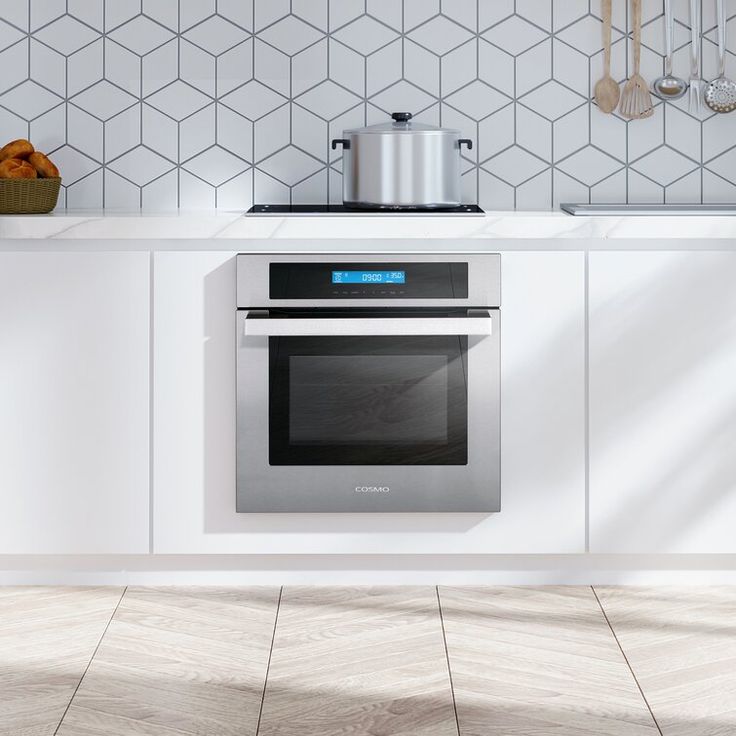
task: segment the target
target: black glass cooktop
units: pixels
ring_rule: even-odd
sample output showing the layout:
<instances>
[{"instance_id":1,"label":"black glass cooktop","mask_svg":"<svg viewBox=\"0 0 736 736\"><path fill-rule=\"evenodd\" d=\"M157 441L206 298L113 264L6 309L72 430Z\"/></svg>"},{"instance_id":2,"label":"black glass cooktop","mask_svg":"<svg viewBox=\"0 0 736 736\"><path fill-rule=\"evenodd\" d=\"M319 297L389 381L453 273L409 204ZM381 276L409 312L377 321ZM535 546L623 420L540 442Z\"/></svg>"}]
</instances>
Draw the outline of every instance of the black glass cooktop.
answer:
<instances>
[{"instance_id":1,"label":"black glass cooktop","mask_svg":"<svg viewBox=\"0 0 736 736\"><path fill-rule=\"evenodd\" d=\"M372 215L393 216L430 216L453 215L483 215L484 211L476 205L461 205L457 207L428 209L414 208L389 209L385 208L356 208L343 205L293 205L260 204L252 206L245 215L270 215L274 216L295 215L302 216L349 215L368 216Z\"/></svg>"}]
</instances>

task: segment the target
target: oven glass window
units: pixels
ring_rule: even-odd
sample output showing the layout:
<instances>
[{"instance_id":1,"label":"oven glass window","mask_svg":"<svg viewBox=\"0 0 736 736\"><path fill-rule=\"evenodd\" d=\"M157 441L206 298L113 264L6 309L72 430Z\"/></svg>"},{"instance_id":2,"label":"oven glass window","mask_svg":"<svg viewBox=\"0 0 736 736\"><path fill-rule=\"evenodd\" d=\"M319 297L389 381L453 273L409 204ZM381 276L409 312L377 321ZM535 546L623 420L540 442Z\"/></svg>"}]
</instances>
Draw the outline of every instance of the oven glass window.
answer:
<instances>
[{"instance_id":1,"label":"oven glass window","mask_svg":"<svg viewBox=\"0 0 736 736\"><path fill-rule=\"evenodd\" d=\"M406 336L402 337L283 337L270 339L271 364L270 383L270 461L272 465L432 464L467 464L467 381L466 372L467 338L448 336Z\"/></svg>"}]
</instances>

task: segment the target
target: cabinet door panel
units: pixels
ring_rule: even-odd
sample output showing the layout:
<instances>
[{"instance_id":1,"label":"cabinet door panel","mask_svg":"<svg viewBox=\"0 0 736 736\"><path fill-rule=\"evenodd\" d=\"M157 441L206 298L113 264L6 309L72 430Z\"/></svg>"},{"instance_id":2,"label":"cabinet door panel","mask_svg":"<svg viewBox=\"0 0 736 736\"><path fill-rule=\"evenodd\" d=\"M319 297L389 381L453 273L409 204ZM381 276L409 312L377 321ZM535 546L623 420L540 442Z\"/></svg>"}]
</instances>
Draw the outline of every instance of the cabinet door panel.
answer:
<instances>
[{"instance_id":1,"label":"cabinet door panel","mask_svg":"<svg viewBox=\"0 0 736 736\"><path fill-rule=\"evenodd\" d=\"M149 538L149 255L142 253L0 253L0 554L147 553Z\"/></svg>"},{"instance_id":2,"label":"cabinet door panel","mask_svg":"<svg viewBox=\"0 0 736 736\"><path fill-rule=\"evenodd\" d=\"M158 253L154 264L154 551L158 553L350 554L567 553L583 551L585 538L584 413L584 254L527 252L502 254L501 352L502 356L502 511L489 514L238 514L235 510L235 255L231 253Z\"/></svg>"},{"instance_id":3,"label":"cabinet door panel","mask_svg":"<svg viewBox=\"0 0 736 736\"><path fill-rule=\"evenodd\" d=\"M736 253L672 252L622 253L600 252L590 254L590 538L592 552L653 553L677 553L736 552L736 450Z\"/></svg>"}]
</instances>

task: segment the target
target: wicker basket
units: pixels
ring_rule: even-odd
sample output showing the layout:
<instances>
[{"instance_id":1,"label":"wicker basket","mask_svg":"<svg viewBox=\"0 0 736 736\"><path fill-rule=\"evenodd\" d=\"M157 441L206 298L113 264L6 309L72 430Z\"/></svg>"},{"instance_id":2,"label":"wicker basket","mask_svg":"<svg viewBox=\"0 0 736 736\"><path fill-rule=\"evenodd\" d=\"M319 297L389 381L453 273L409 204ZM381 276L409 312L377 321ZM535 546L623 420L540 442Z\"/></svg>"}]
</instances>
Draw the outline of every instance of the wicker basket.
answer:
<instances>
[{"instance_id":1,"label":"wicker basket","mask_svg":"<svg viewBox=\"0 0 736 736\"><path fill-rule=\"evenodd\" d=\"M43 214L51 212L56 207L62 179L58 177L51 178L23 179L0 179L0 214Z\"/></svg>"}]
</instances>

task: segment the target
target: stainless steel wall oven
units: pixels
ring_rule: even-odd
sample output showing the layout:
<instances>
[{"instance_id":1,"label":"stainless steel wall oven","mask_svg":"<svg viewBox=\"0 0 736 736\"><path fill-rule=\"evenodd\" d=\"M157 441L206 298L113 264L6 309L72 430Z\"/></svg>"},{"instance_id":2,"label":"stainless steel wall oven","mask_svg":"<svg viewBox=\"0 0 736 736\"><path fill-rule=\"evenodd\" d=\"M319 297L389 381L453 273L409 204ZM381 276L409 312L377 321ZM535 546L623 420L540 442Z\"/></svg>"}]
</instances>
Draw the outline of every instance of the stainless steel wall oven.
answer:
<instances>
[{"instance_id":1,"label":"stainless steel wall oven","mask_svg":"<svg viewBox=\"0 0 736 736\"><path fill-rule=\"evenodd\" d=\"M237 256L237 510L241 512L491 512L500 510L500 256L496 254L411 254L393 256L332 254L289 255L245 254Z\"/></svg>"}]
</instances>

